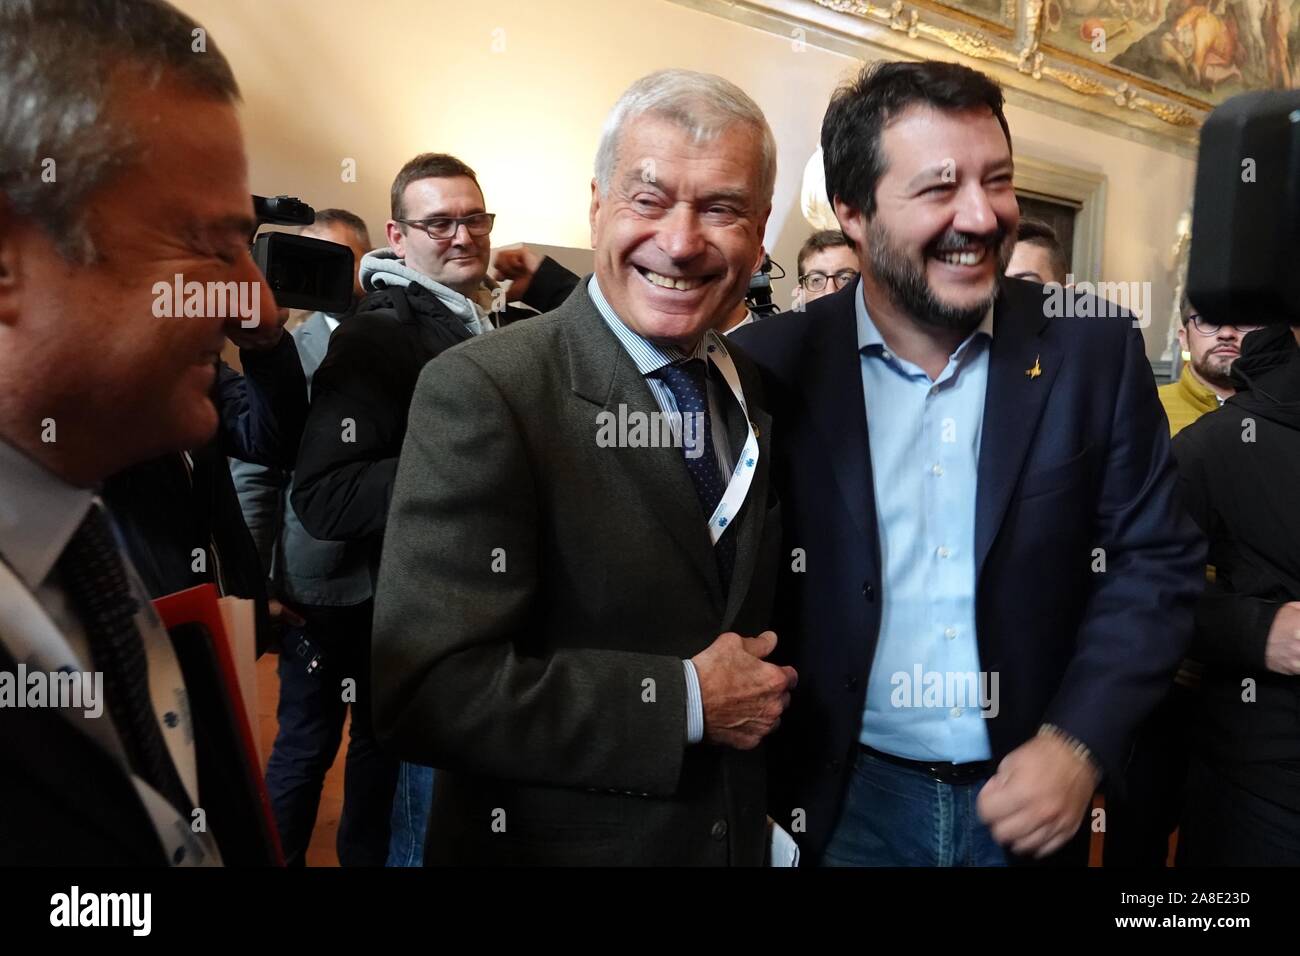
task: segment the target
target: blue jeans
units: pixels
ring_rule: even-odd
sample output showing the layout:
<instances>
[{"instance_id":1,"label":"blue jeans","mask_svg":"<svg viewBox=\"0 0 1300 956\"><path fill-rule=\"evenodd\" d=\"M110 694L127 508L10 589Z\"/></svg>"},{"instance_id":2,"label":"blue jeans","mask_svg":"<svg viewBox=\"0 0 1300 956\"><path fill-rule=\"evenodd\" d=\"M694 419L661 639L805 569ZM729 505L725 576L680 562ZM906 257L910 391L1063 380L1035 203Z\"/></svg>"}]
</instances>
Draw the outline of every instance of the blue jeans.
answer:
<instances>
[{"instance_id":1,"label":"blue jeans","mask_svg":"<svg viewBox=\"0 0 1300 956\"><path fill-rule=\"evenodd\" d=\"M399 770L396 795L393 802L391 820L391 839L386 866L391 867L419 867L423 865L424 845L432 798L434 769L426 766L402 762Z\"/></svg>"},{"instance_id":2,"label":"blue jeans","mask_svg":"<svg viewBox=\"0 0 1300 956\"><path fill-rule=\"evenodd\" d=\"M823 856L824 866L1007 866L1006 855L976 814L976 798L987 778L961 784L943 784L916 770L893 765L859 750L841 813Z\"/></svg>"}]
</instances>

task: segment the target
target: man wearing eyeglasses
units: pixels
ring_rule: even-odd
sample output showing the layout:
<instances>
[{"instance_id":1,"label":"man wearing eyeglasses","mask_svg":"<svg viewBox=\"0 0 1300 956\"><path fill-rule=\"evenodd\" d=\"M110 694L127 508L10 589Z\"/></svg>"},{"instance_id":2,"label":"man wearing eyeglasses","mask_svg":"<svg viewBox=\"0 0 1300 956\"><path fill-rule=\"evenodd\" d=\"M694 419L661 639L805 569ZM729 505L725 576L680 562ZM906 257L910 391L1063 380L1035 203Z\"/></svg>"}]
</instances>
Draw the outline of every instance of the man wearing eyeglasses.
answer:
<instances>
[{"instance_id":1,"label":"man wearing eyeglasses","mask_svg":"<svg viewBox=\"0 0 1300 956\"><path fill-rule=\"evenodd\" d=\"M797 260L800 293L805 304L834 292L856 281L859 275L857 255L842 232L838 230L820 230L808 238L800 250Z\"/></svg>"},{"instance_id":2,"label":"man wearing eyeglasses","mask_svg":"<svg viewBox=\"0 0 1300 956\"><path fill-rule=\"evenodd\" d=\"M1179 380L1159 387L1159 396L1169 421L1172 436L1204 414L1221 406L1236 390L1229 373L1231 364L1240 356L1242 340L1248 332L1261 327L1257 325L1218 325L1203 319L1184 295L1180 303L1181 326L1178 337L1185 361Z\"/></svg>"},{"instance_id":3,"label":"man wearing eyeglasses","mask_svg":"<svg viewBox=\"0 0 1300 956\"><path fill-rule=\"evenodd\" d=\"M665 69L637 80L610 110L597 151L589 211L596 272L553 314L477 339L438 357L420 376L395 487L376 603L374 712L379 738L400 756L437 766L425 865L761 866L769 845L777 862L791 863L794 848L766 821L764 743L790 701L797 674L767 661L778 641L768 630L781 543L780 510L767 477L773 429L756 369L716 334L748 289L769 215L776 172L776 141L760 109L744 92L719 76ZM682 430L661 443L599 434L608 415L629 415Z\"/></svg>"},{"instance_id":4,"label":"man wearing eyeglasses","mask_svg":"<svg viewBox=\"0 0 1300 956\"><path fill-rule=\"evenodd\" d=\"M417 156L402 167L391 188L391 218L387 225L389 248L373 251L361 260L360 275L366 294L354 316L332 333L327 354L312 380L312 404L300 447L291 502L306 531L315 539L357 542L367 556L372 583L377 576L381 545L412 395L423 367L444 350L531 312L506 307L506 296L488 280L493 220L473 169L452 155L429 153ZM499 274L512 279L512 294L540 313L560 305L576 284L578 278L552 261L523 250L511 250L499 265ZM430 770L403 764L394 816L392 864L418 865L431 782ZM354 674L354 707L369 707L369 673ZM355 640L369 644L369 626ZM357 655L368 666L369 652Z\"/></svg>"},{"instance_id":5,"label":"man wearing eyeglasses","mask_svg":"<svg viewBox=\"0 0 1300 956\"><path fill-rule=\"evenodd\" d=\"M486 283L491 255L490 234L493 223L473 169L452 155L429 153L415 157L402 168L392 185L388 248L373 251L362 259L359 276L367 293L353 318L332 335L328 352L313 380L312 407L300 449L292 504L310 535L323 540L371 539L375 543L370 570L376 571L392 482L406 426L406 412L421 368L445 349L505 323L492 313L508 313L503 296ZM516 289L526 279L528 305L544 312L562 303L578 278L549 259L539 261L531 274L524 253L511 260Z\"/></svg>"}]
</instances>

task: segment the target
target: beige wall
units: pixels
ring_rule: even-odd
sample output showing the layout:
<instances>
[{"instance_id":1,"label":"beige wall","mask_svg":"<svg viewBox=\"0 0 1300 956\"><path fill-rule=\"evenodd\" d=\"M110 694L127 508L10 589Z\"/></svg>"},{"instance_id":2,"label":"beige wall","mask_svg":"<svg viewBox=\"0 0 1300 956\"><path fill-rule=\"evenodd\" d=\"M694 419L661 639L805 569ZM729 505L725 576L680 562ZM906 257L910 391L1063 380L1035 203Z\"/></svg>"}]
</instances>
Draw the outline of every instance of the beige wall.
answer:
<instances>
[{"instance_id":1,"label":"beige wall","mask_svg":"<svg viewBox=\"0 0 1300 956\"><path fill-rule=\"evenodd\" d=\"M779 172L766 241L777 259L793 274L795 252L808 231L797 206L802 169L814 148L828 95L856 61L810 47L796 53L787 40L661 0L496 0L475 4L436 0L175 0L204 24L231 60L245 93L244 116L255 192L291 192L318 207L343 206L363 215L380 245L391 180L406 158L425 150L453 151L477 170L497 220L496 244L524 241L589 248L587 217L592 159L604 115L628 82L656 68L675 66L720 73L745 88L765 110L780 145ZM1017 152L1104 173L1108 182L1103 268L1107 280L1153 282L1155 316L1146 338L1153 358L1163 349L1171 286L1168 261L1175 223L1193 188L1193 164L1187 159L1011 106L1007 111ZM776 283L777 302L788 308L792 281ZM341 175L345 159L355 160L357 181L346 184Z\"/></svg>"}]
</instances>

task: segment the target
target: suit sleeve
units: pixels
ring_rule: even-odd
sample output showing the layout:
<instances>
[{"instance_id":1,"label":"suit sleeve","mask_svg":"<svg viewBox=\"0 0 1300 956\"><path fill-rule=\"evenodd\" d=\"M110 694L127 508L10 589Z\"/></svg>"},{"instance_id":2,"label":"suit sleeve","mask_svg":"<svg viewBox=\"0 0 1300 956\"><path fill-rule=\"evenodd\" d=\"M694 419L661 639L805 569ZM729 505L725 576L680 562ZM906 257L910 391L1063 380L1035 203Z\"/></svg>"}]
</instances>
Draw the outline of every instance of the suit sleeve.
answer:
<instances>
[{"instance_id":1,"label":"suit sleeve","mask_svg":"<svg viewBox=\"0 0 1300 956\"><path fill-rule=\"evenodd\" d=\"M547 599L540 587L539 543L547 531L522 430L501 388L465 354L454 349L424 368L412 405L380 567L373 646L374 719L379 739L402 759L519 782L669 796L676 788L686 743L686 677L677 657L604 650L548 647L537 631Z\"/></svg>"},{"instance_id":2,"label":"suit sleeve","mask_svg":"<svg viewBox=\"0 0 1300 956\"><path fill-rule=\"evenodd\" d=\"M297 460L291 504L307 532L319 540L355 540L383 534L406 417L407 400L391 374L392 357L384 336L384 320L356 317L333 333L325 360L313 376L311 405Z\"/></svg>"},{"instance_id":3,"label":"suit sleeve","mask_svg":"<svg viewBox=\"0 0 1300 956\"><path fill-rule=\"evenodd\" d=\"M266 350L241 350L240 357L244 375L219 362L216 389L216 402L220 418L219 436L222 452L229 457L258 464L289 469L293 466L308 409L307 386L295 344L289 334L283 334L275 346Z\"/></svg>"},{"instance_id":4,"label":"suit sleeve","mask_svg":"<svg viewBox=\"0 0 1300 956\"><path fill-rule=\"evenodd\" d=\"M1195 608L1195 635L1191 650L1191 657L1208 664L1264 670L1268 634L1281 604L1246 595L1235 594L1219 581L1211 581L1201 595ZM1223 532L1219 515L1213 506L1205 467L1207 455L1211 453L1210 438L1204 429L1194 425L1180 432L1173 440L1173 448L1179 467L1179 488L1183 502L1196 523L1212 541Z\"/></svg>"},{"instance_id":5,"label":"suit sleeve","mask_svg":"<svg viewBox=\"0 0 1300 956\"><path fill-rule=\"evenodd\" d=\"M1091 588L1073 657L1045 719L1087 744L1112 780L1121 777L1132 732L1167 691L1191 639L1193 608L1204 583L1205 541L1180 502L1167 425L1138 331L1129 329L1094 513L1095 546L1104 549L1106 570L1091 575Z\"/></svg>"}]
</instances>

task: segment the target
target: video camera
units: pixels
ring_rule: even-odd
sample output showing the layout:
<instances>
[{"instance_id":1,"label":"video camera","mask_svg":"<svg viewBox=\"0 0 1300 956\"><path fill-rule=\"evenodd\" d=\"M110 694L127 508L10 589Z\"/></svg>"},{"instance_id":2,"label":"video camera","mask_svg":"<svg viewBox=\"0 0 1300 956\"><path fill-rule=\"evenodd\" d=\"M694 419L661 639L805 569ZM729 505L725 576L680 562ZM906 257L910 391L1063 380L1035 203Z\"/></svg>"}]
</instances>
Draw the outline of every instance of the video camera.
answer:
<instances>
[{"instance_id":1,"label":"video camera","mask_svg":"<svg viewBox=\"0 0 1300 956\"><path fill-rule=\"evenodd\" d=\"M783 278L786 273L780 265L774 263L770 256L765 254L759 269L752 275L746 295L746 303L750 311L760 318L776 314L781 310L772 301L771 271L774 265L782 272L775 278Z\"/></svg>"},{"instance_id":2,"label":"video camera","mask_svg":"<svg viewBox=\"0 0 1300 956\"><path fill-rule=\"evenodd\" d=\"M1233 97L1215 109L1202 127L1197 168L1187 288L1187 298L1208 321L1223 325L1238 322L1253 324L1300 323L1300 137L1300 90L1252 92Z\"/></svg>"},{"instance_id":3,"label":"video camera","mask_svg":"<svg viewBox=\"0 0 1300 956\"><path fill-rule=\"evenodd\" d=\"M315 218L315 209L296 198L283 195L269 198L253 195L257 225L250 240L252 257L261 271L279 306L336 314L347 312L352 305L355 258L350 247L324 240L279 232L270 232L256 235L256 229L265 224L290 225L311 225Z\"/></svg>"}]
</instances>

